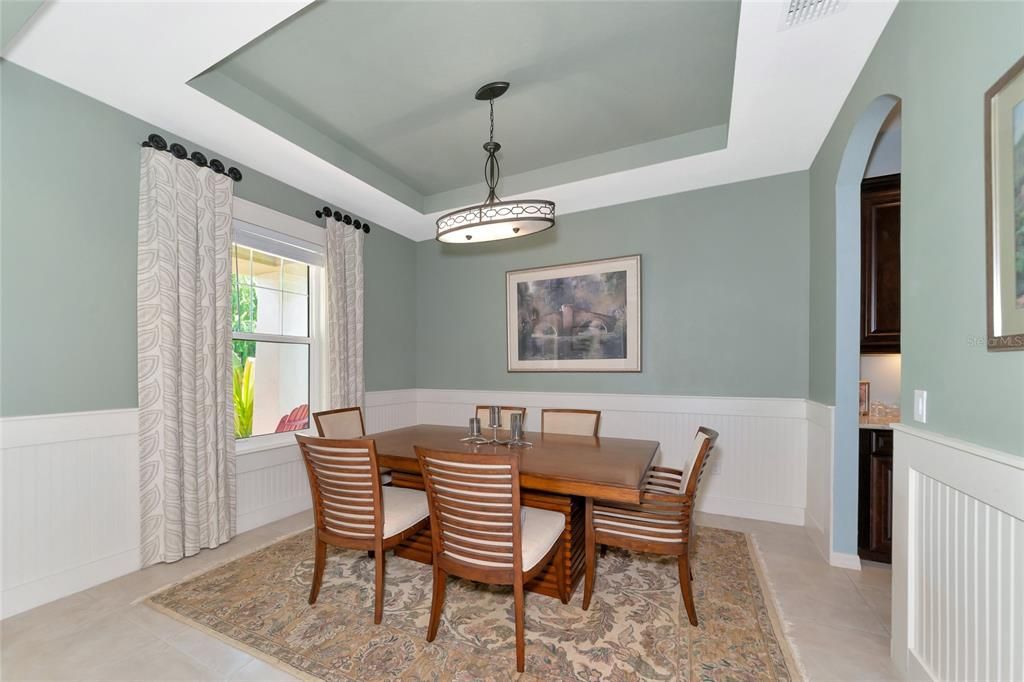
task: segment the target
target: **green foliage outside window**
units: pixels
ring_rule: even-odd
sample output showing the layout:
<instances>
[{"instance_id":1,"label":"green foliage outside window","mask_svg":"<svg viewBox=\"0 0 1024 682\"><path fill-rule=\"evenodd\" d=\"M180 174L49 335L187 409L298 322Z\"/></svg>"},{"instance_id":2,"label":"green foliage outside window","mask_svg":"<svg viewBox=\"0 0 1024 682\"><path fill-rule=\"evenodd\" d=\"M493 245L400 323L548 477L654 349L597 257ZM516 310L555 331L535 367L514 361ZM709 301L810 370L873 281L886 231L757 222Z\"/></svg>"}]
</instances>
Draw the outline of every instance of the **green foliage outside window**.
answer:
<instances>
[{"instance_id":1,"label":"green foliage outside window","mask_svg":"<svg viewBox=\"0 0 1024 682\"><path fill-rule=\"evenodd\" d=\"M232 364L233 374L233 391L235 414L235 438L246 438L252 436L255 380L255 342L247 340L234 340ZM251 333L255 331L257 318L257 299L255 289L250 283L241 283L236 275L232 274L232 332Z\"/></svg>"},{"instance_id":2,"label":"green foliage outside window","mask_svg":"<svg viewBox=\"0 0 1024 682\"><path fill-rule=\"evenodd\" d=\"M255 357L250 357L242 364L238 363L236 354L233 369L233 390L235 413L235 438L246 438L252 436L255 380ZM236 346L241 342L235 342Z\"/></svg>"}]
</instances>

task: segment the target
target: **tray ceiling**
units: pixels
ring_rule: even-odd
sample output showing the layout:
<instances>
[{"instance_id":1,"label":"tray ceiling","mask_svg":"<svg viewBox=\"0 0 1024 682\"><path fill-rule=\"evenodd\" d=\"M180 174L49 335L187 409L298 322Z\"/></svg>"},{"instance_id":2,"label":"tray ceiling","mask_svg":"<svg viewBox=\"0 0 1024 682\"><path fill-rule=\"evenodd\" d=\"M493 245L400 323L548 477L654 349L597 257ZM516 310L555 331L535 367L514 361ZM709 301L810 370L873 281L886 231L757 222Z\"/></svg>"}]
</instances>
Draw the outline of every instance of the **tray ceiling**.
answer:
<instances>
[{"instance_id":1,"label":"tray ceiling","mask_svg":"<svg viewBox=\"0 0 1024 682\"><path fill-rule=\"evenodd\" d=\"M477 86L493 80L510 80L512 89L496 103L496 139L504 145L500 157L505 177L711 128L718 128L717 148L724 146L731 99L740 1L716 0L704 2L339 2L315 4L243 47L192 83L195 87L299 144L312 139L306 126L366 162L353 166L357 176L368 164L380 173L363 174L365 180L388 192L385 173L423 197L481 183L482 143L488 136L487 104L472 99ZM650 154L621 154L614 171L651 162ZM584 177L563 166L566 179ZM670 157L678 156L678 141Z\"/></svg>"},{"instance_id":2,"label":"tray ceiling","mask_svg":"<svg viewBox=\"0 0 1024 682\"><path fill-rule=\"evenodd\" d=\"M662 2L649 5L592 3L359 3L280 0L272 3L45 2L1 53L4 58L193 142L415 240L432 239L437 215L483 198L481 145L487 134L486 106L471 99L478 84L493 79L510 79L513 88L497 104L496 138L504 144L502 198L534 194L557 202L559 215L808 168L897 3L893 0L841 3L841 11L786 29L787 0L741 0L737 25L735 3ZM293 53L268 48L282 64L243 61L279 40L289 39ZM433 13L474 30L452 33ZM291 28L309 22L306 33L288 38ZM339 55L321 66L314 55Z\"/></svg>"}]
</instances>

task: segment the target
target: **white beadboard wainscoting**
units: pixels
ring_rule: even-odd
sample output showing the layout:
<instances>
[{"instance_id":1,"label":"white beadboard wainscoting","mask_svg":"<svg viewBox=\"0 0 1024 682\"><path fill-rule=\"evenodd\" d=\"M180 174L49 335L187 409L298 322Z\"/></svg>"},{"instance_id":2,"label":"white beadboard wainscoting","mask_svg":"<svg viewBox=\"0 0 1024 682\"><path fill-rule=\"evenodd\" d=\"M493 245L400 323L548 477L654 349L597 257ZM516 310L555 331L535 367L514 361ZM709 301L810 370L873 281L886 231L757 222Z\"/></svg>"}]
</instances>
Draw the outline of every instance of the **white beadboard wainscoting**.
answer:
<instances>
[{"instance_id":1,"label":"white beadboard wainscoting","mask_svg":"<svg viewBox=\"0 0 1024 682\"><path fill-rule=\"evenodd\" d=\"M800 399L781 399L491 391L417 389L417 422L466 426L475 405L499 404L527 407L526 430L539 430L541 408L601 409L600 434L605 436L659 440L662 448L658 463L679 468L689 459L689 451L697 426L707 425L721 434L702 486L698 507L700 511L799 525L804 525L807 451L807 401Z\"/></svg>"},{"instance_id":2,"label":"white beadboard wainscoting","mask_svg":"<svg viewBox=\"0 0 1024 682\"><path fill-rule=\"evenodd\" d=\"M137 409L129 409L5 418L0 420L0 507L3 534L0 543L0 617L6 617L121 576L139 569L139 518L137 435ZM305 471L291 434L280 434L280 446L249 451L240 445L237 460L237 530L244 532L309 508L311 503ZM416 423L415 391L389 391L367 394L366 422L369 430L378 431Z\"/></svg>"},{"instance_id":3,"label":"white beadboard wainscoting","mask_svg":"<svg viewBox=\"0 0 1024 682\"><path fill-rule=\"evenodd\" d=\"M835 408L811 401L807 401L807 464L806 487L806 529L823 557L833 563L833 555L831 541L833 455L834 451L833 424Z\"/></svg>"},{"instance_id":4,"label":"white beadboard wainscoting","mask_svg":"<svg viewBox=\"0 0 1024 682\"><path fill-rule=\"evenodd\" d=\"M954 680L1024 680L1024 459L904 425L894 426L894 487L892 649L894 661L913 679Z\"/></svg>"},{"instance_id":5,"label":"white beadboard wainscoting","mask_svg":"<svg viewBox=\"0 0 1024 682\"><path fill-rule=\"evenodd\" d=\"M139 529L136 409L0 419L0 477L2 533L0 612L3 618L137 570ZM699 508L709 512L796 524L804 524L808 438L808 403L803 400L406 389L366 394L366 426L369 433L421 423L465 425L476 404L514 404L528 407L527 429L538 429L542 407L572 407L602 410L602 435L653 439L662 442L661 463L681 467L696 427L704 423L722 434L703 487ZM310 508L309 490L297 447L288 443L291 435L281 434L279 446L252 450L240 444L237 462L238 531L242 532Z\"/></svg>"},{"instance_id":6,"label":"white beadboard wainscoting","mask_svg":"<svg viewBox=\"0 0 1024 682\"><path fill-rule=\"evenodd\" d=\"M3 618L139 569L140 524L137 441L137 410L132 409L8 418L0 419L0 518L2 522L2 555L0 559L0 612Z\"/></svg>"}]
</instances>

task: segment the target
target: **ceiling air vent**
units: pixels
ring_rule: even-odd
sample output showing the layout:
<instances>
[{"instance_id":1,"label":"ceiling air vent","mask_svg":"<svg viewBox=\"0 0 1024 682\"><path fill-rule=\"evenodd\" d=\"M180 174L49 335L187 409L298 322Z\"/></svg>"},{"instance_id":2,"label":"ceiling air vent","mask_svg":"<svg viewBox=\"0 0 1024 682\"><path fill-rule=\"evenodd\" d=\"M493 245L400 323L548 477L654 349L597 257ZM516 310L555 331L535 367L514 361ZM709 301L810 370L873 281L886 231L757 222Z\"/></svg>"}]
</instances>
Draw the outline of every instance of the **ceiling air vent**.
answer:
<instances>
[{"instance_id":1,"label":"ceiling air vent","mask_svg":"<svg viewBox=\"0 0 1024 682\"><path fill-rule=\"evenodd\" d=\"M790 0L782 16L781 29L791 28L823 17L837 12L842 6L841 0Z\"/></svg>"}]
</instances>

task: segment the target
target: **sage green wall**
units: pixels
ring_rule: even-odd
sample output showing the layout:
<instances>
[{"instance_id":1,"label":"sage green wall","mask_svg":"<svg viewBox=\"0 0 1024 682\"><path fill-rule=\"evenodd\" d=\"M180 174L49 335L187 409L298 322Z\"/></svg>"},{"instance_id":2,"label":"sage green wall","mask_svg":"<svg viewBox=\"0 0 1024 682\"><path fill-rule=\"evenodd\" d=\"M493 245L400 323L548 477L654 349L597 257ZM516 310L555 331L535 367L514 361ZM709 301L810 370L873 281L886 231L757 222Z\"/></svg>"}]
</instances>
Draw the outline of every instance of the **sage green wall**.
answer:
<instances>
[{"instance_id":1,"label":"sage green wall","mask_svg":"<svg viewBox=\"0 0 1024 682\"><path fill-rule=\"evenodd\" d=\"M860 116L880 96L890 94L902 98L902 216L901 239L902 334L902 412L906 423L1011 453L1024 455L1024 352L991 353L985 349L986 309L983 94L1024 52L1024 2L921 2L905 0L898 5L811 168L811 275L810 396L815 401L835 405L836 178L846 144ZM928 423L912 422L912 390L928 390Z\"/></svg>"},{"instance_id":2,"label":"sage green wall","mask_svg":"<svg viewBox=\"0 0 1024 682\"><path fill-rule=\"evenodd\" d=\"M805 171L561 216L555 229L526 239L462 247L429 241L417 244L417 386L421 388L456 388L771 397L807 397L808 290L808 177ZM642 257L643 325L643 373L579 374L506 373L505 274L508 270L641 253Z\"/></svg>"},{"instance_id":3,"label":"sage green wall","mask_svg":"<svg viewBox=\"0 0 1024 682\"><path fill-rule=\"evenodd\" d=\"M1 0L0 5L0 48L6 48L8 44L18 33L32 17L45 3L41 0Z\"/></svg>"},{"instance_id":4,"label":"sage green wall","mask_svg":"<svg viewBox=\"0 0 1024 682\"><path fill-rule=\"evenodd\" d=\"M375 226L364 242L364 321L364 359L367 390L390 390L416 387L414 348L416 344L416 243L396 233Z\"/></svg>"},{"instance_id":5,"label":"sage green wall","mask_svg":"<svg viewBox=\"0 0 1024 682\"><path fill-rule=\"evenodd\" d=\"M133 407L137 404L135 296L139 170L139 142L156 130L172 141L180 138L5 61L0 61L0 162L2 166L0 222L0 323L3 333L0 349L0 415L8 416ZM377 226L366 240L365 347L368 390L414 387L414 359L406 352L415 336L413 290L415 249L413 242ZM237 195L309 222L320 200L244 167L244 180L235 187Z\"/></svg>"}]
</instances>

